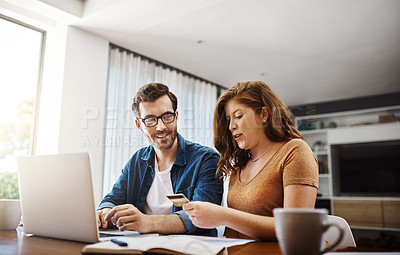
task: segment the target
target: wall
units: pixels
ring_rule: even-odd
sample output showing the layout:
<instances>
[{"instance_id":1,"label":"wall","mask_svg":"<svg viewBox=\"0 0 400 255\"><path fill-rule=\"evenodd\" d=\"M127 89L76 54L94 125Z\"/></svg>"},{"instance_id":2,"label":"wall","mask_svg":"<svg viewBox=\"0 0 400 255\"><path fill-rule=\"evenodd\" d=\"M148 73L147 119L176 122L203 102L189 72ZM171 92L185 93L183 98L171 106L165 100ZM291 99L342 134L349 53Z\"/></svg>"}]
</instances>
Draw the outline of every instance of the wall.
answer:
<instances>
[{"instance_id":1,"label":"wall","mask_svg":"<svg viewBox=\"0 0 400 255\"><path fill-rule=\"evenodd\" d=\"M46 33L45 47L41 78L41 84L39 95L36 129L36 140L34 144L33 153L37 155L77 152L87 152L91 155L92 175L96 204L100 203L102 182L103 149L100 141L103 135L103 119L106 96L106 91L108 67L108 48L109 42L81 30L66 25L78 19L75 15L71 15L52 7L41 1L18 1L9 0L0 2L0 13L4 15L38 28ZM88 144L85 139L88 137L95 141Z\"/></svg>"},{"instance_id":2,"label":"wall","mask_svg":"<svg viewBox=\"0 0 400 255\"><path fill-rule=\"evenodd\" d=\"M96 205L100 202L101 197L103 158L103 150L101 142L103 135L104 111L106 96L108 65L108 42L98 37L73 27L69 27L67 34L64 76L63 84L58 153L89 152L91 160L93 182Z\"/></svg>"},{"instance_id":3,"label":"wall","mask_svg":"<svg viewBox=\"0 0 400 255\"><path fill-rule=\"evenodd\" d=\"M67 30L67 26L62 24L57 24L46 29L46 35L42 75L42 82L38 94L38 100L37 104L38 108L36 118L36 137L34 143L33 154L39 155L54 154L58 151L58 141L60 125L62 93L64 72L65 54Z\"/></svg>"}]
</instances>

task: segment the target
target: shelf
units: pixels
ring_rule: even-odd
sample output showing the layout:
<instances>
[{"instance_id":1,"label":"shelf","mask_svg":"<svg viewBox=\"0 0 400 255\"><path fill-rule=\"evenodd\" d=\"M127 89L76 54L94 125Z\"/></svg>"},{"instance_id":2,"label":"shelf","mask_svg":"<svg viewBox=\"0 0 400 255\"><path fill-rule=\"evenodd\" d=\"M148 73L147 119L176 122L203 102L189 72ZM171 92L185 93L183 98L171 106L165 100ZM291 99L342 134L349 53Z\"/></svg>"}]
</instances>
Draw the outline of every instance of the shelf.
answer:
<instances>
[{"instance_id":1,"label":"shelf","mask_svg":"<svg viewBox=\"0 0 400 255\"><path fill-rule=\"evenodd\" d=\"M365 200L370 201L374 200L385 201L400 201L400 197L371 197L349 196L332 196L334 197L330 197L334 200Z\"/></svg>"},{"instance_id":2,"label":"shelf","mask_svg":"<svg viewBox=\"0 0 400 255\"><path fill-rule=\"evenodd\" d=\"M350 225L350 228L355 230L360 230L377 231L396 231L396 232L400 231L400 229L396 228L392 228L376 227L368 227L362 226Z\"/></svg>"},{"instance_id":3,"label":"shelf","mask_svg":"<svg viewBox=\"0 0 400 255\"><path fill-rule=\"evenodd\" d=\"M330 174L324 173L323 174L319 174L319 177L322 178L329 178L332 176Z\"/></svg>"},{"instance_id":4,"label":"shelf","mask_svg":"<svg viewBox=\"0 0 400 255\"><path fill-rule=\"evenodd\" d=\"M313 154L316 156L327 156L328 155L328 151L324 151L326 150L322 151L316 151L314 152L313 150Z\"/></svg>"},{"instance_id":5,"label":"shelf","mask_svg":"<svg viewBox=\"0 0 400 255\"><path fill-rule=\"evenodd\" d=\"M346 111L330 113L316 115L300 116L296 117L297 120L305 120L303 119L310 120L312 116L313 118L314 119L322 119L335 117L333 118L339 118L347 116L353 116L367 114L376 114L374 115L384 112L395 112L399 111L400 107L400 106L396 105L398 106L390 106L373 108L357 110L350 111Z\"/></svg>"},{"instance_id":6,"label":"shelf","mask_svg":"<svg viewBox=\"0 0 400 255\"><path fill-rule=\"evenodd\" d=\"M319 200L329 200L333 199L329 196L325 196L324 195L320 196L317 196L316 199Z\"/></svg>"},{"instance_id":7,"label":"shelf","mask_svg":"<svg viewBox=\"0 0 400 255\"><path fill-rule=\"evenodd\" d=\"M341 126L334 128L315 129L309 130L299 130L303 136L306 136L320 134L325 134L331 131L345 129L359 128L368 127L373 127L387 125L395 125L400 123L400 121L393 121L391 122L375 123L360 125Z\"/></svg>"},{"instance_id":8,"label":"shelf","mask_svg":"<svg viewBox=\"0 0 400 255\"><path fill-rule=\"evenodd\" d=\"M303 136L307 135L322 134L327 132L327 130L332 129L336 129L334 128L327 128L325 129L321 129L305 130L299 130L302 134Z\"/></svg>"}]
</instances>

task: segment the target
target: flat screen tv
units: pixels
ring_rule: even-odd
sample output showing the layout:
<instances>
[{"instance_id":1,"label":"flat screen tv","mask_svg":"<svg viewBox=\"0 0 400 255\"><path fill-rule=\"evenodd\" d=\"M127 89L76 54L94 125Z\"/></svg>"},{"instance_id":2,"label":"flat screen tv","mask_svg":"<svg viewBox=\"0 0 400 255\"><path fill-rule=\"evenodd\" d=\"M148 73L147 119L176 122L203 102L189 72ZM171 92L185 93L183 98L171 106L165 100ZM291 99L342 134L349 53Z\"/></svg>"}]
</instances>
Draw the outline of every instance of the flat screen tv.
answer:
<instances>
[{"instance_id":1,"label":"flat screen tv","mask_svg":"<svg viewBox=\"0 0 400 255\"><path fill-rule=\"evenodd\" d=\"M335 196L349 196L372 197L400 197L400 140L394 140L390 141L386 141L362 143L331 145L332 165L333 191Z\"/></svg>"}]
</instances>

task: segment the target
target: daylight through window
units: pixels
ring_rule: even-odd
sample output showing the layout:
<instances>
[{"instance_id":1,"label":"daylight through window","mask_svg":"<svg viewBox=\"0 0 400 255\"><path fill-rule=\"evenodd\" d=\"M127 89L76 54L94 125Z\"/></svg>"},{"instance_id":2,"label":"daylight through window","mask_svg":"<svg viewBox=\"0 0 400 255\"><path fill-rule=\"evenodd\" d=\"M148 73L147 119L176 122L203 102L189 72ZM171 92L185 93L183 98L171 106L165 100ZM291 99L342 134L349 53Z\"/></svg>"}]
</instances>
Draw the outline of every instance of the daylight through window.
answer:
<instances>
[{"instance_id":1,"label":"daylight through window","mask_svg":"<svg viewBox=\"0 0 400 255\"><path fill-rule=\"evenodd\" d=\"M0 68L1 72L0 79L0 199L12 199L19 198L18 188L16 158L19 156L32 154L34 121L35 112L41 62L42 43L44 36L42 32L0 16L0 30L1 34L0 47Z\"/></svg>"}]
</instances>

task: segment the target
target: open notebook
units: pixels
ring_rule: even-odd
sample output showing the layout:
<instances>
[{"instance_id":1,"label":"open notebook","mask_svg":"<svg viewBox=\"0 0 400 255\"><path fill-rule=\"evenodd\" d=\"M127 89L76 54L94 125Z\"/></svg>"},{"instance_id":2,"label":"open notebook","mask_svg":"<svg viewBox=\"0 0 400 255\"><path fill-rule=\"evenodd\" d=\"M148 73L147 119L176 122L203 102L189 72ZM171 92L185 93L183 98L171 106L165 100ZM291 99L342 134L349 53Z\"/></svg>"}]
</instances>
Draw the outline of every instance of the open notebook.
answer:
<instances>
[{"instance_id":1,"label":"open notebook","mask_svg":"<svg viewBox=\"0 0 400 255\"><path fill-rule=\"evenodd\" d=\"M117 242L110 241L87 245L83 248L82 253L116 254L142 254L143 252L159 254L190 254L194 255L199 254L218 254L225 247L229 247L255 241L256 240L244 239L240 239L217 237L200 236L190 235L179 235L157 236L143 236L129 237L122 237L116 238Z\"/></svg>"}]
</instances>

